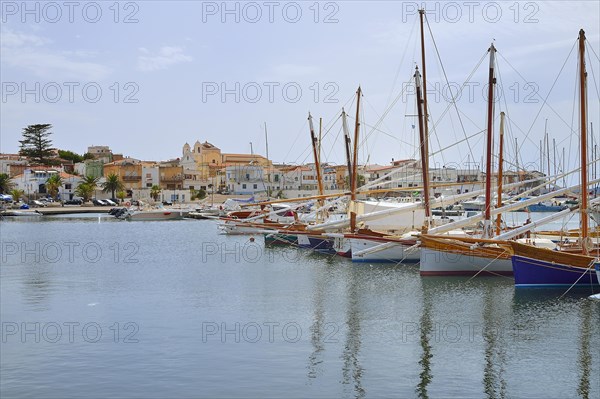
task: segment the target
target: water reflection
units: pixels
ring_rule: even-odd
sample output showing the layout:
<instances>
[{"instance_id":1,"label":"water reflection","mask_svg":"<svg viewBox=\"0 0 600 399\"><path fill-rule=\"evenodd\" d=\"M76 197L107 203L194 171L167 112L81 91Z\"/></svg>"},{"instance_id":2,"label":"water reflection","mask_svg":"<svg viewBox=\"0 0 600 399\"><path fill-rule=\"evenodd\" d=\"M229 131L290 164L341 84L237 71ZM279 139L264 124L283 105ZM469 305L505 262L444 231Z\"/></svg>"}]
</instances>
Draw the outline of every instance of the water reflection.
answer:
<instances>
[{"instance_id":1,"label":"water reflection","mask_svg":"<svg viewBox=\"0 0 600 399\"><path fill-rule=\"evenodd\" d=\"M28 305L32 306L34 311L44 311L49 309L47 302L53 290L53 284L50 278L51 274L50 272L42 267L30 266L24 266L30 268L29 272L23 278L23 287L22 289L24 302Z\"/></svg>"},{"instance_id":2,"label":"water reflection","mask_svg":"<svg viewBox=\"0 0 600 399\"><path fill-rule=\"evenodd\" d=\"M581 398L588 399L590 396L590 379L592 358L590 350L590 337L592 330L593 305L590 300L585 300L580 309L581 318L582 320L580 324L580 343L578 361L580 369L580 377L577 392Z\"/></svg>"},{"instance_id":3,"label":"water reflection","mask_svg":"<svg viewBox=\"0 0 600 399\"><path fill-rule=\"evenodd\" d=\"M320 365L323 361L324 341L324 298L328 285L328 279L329 273L325 272L326 273L321 272L316 275L316 284L313 290L314 320L310 328L311 334L311 342L313 349L309 357L308 372L308 376L309 380L321 375L323 371Z\"/></svg>"},{"instance_id":4,"label":"water reflection","mask_svg":"<svg viewBox=\"0 0 600 399\"><path fill-rule=\"evenodd\" d=\"M416 392L419 398L425 399L429 398L427 388L432 379L431 366L431 360L433 356L432 351L432 347L430 342L433 324L431 315L432 309L432 295L428 292L426 284L422 284L423 296L423 304L422 313L420 321L420 325L421 329L420 334L420 343L422 351L421 357L418 363L421 367L421 371L419 375L419 384L417 385Z\"/></svg>"},{"instance_id":5,"label":"water reflection","mask_svg":"<svg viewBox=\"0 0 600 399\"><path fill-rule=\"evenodd\" d=\"M499 322L501 313L499 309L495 308L497 303L494 299L496 295L494 291L489 286L484 295L483 322L483 336L485 348L485 361L483 383L485 393L488 398L506 398L506 381L504 377L506 358L506 351L507 343L505 339L505 326Z\"/></svg>"},{"instance_id":6,"label":"water reflection","mask_svg":"<svg viewBox=\"0 0 600 399\"><path fill-rule=\"evenodd\" d=\"M346 331L346 339L342 356L343 362L342 376L343 378L342 383L345 385L353 384L353 392L355 398L365 398L366 392L362 385L363 368L360 364L359 357L361 346L361 318L359 302L360 289L359 291L360 275L359 268L354 265L350 265L349 269L347 291Z\"/></svg>"}]
</instances>

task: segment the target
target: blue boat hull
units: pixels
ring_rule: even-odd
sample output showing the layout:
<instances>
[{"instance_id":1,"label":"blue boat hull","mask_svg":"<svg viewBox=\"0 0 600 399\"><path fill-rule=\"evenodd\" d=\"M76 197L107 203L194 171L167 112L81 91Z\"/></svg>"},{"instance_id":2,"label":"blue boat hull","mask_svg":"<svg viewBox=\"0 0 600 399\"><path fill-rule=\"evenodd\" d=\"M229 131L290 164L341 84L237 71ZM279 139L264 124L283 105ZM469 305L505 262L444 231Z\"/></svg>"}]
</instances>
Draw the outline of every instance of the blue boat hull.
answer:
<instances>
[{"instance_id":1,"label":"blue boat hull","mask_svg":"<svg viewBox=\"0 0 600 399\"><path fill-rule=\"evenodd\" d=\"M304 236L303 239L298 238L298 246L301 248L311 249L320 253L329 254L335 254L337 253L334 247L334 243L332 238L324 238L316 236ZM309 239L307 244L306 239Z\"/></svg>"},{"instance_id":2,"label":"blue boat hull","mask_svg":"<svg viewBox=\"0 0 600 399\"><path fill-rule=\"evenodd\" d=\"M593 268L586 269L567 265L553 263L527 257L516 255L512 255L512 263L515 281L515 286L519 287L538 286L570 286L575 284L578 286L598 285L598 276ZM596 262L595 267L597 268L599 264Z\"/></svg>"}]
</instances>

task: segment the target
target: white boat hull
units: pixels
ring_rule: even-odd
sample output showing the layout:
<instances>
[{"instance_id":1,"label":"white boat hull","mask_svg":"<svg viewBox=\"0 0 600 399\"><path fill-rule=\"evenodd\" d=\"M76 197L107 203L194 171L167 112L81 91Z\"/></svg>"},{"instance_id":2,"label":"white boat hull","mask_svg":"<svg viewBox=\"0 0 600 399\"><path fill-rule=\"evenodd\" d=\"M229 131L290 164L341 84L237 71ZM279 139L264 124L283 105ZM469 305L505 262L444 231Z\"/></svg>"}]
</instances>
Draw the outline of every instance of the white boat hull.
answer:
<instances>
[{"instance_id":1,"label":"white boat hull","mask_svg":"<svg viewBox=\"0 0 600 399\"><path fill-rule=\"evenodd\" d=\"M485 257L450 252L446 252L427 248L421 248L420 259L420 275L464 275L489 274L512 275L513 273L511 259L493 259Z\"/></svg>"},{"instance_id":2,"label":"white boat hull","mask_svg":"<svg viewBox=\"0 0 600 399\"><path fill-rule=\"evenodd\" d=\"M135 211L130 213L125 216L126 219L132 221L150 221L173 220L180 220L187 216L188 212L189 211L183 210L161 209L163 210Z\"/></svg>"},{"instance_id":3,"label":"white boat hull","mask_svg":"<svg viewBox=\"0 0 600 399\"><path fill-rule=\"evenodd\" d=\"M268 225L266 225L263 227L251 225L245 226L243 222L228 222L230 221L218 224L218 228L221 232L221 234L232 235L247 235L262 234L269 230Z\"/></svg>"},{"instance_id":4,"label":"white boat hull","mask_svg":"<svg viewBox=\"0 0 600 399\"><path fill-rule=\"evenodd\" d=\"M397 263L402 262L413 263L420 261L420 248L414 246L401 243L394 243L381 239L346 238L350 243L351 253L353 262L390 262ZM361 253L367 250L367 253Z\"/></svg>"}]
</instances>

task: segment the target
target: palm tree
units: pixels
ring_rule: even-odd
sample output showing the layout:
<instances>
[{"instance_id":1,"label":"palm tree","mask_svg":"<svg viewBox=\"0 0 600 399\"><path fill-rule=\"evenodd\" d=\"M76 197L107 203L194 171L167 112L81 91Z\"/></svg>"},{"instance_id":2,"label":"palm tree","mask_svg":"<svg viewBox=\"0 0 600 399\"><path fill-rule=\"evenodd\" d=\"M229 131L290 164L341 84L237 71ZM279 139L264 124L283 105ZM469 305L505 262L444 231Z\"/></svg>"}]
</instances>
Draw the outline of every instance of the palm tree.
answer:
<instances>
[{"instance_id":1,"label":"palm tree","mask_svg":"<svg viewBox=\"0 0 600 399\"><path fill-rule=\"evenodd\" d=\"M115 198L115 192L124 190L124 186L122 182L117 174L111 173L106 177L106 181L102 184L103 190L104 193L111 192L112 194L112 198Z\"/></svg>"},{"instance_id":2,"label":"palm tree","mask_svg":"<svg viewBox=\"0 0 600 399\"><path fill-rule=\"evenodd\" d=\"M13 184L9 175L1 172L0 177L0 194L8 193L12 188L14 184Z\"/></svg>"},{"instance_id":3,"label":"palm tree","mask_svg":"<svg viewBox=\"0 0 600 399\"><path fill-rule=\"evenodd\" d=\"M46 188L50 195L54 198L56 197L59 191L63 184L62 179L59 173L54 173L56 174L53 174L47 179L46 184Z\"/></svg>"},{"instance_id":4,"label":"palm tree","mask_svg":"<svg viewBox=\"0 0 600 399\"><path fill-rule=\"evenodd\" d=\"M75 191L77 195L82 197L84 202L88 202L92 196L95 190L95 185L91 185L83 180L77 187Z\"/></svg>"},{"instance_id":5,"label":"palm tree","mask_svg":"<svg viewBox=\"0 0 600 399\"><path fill-rule=\"evenodd\" d=\"M160 194L162 190L158 185L154 185L151 187L150 194L154 201L157 201Z\"/></svg>"},{"instance_id":6,"label":"palm tree","mask_svg":"<svg viewBox=\"0 0 600 399\"><path fill-rule=\"evenodd\" d=\"M19 189L13 189L10 191L10 195L12 196L14 202L18 202L24 195L24 191Z\"/></svg>"},{"instance_id":7,"label":"palm tree","mask_svg":"<svg viewBox=\"0 0 600 399\"><path fill-rule=\"evenodd\" d=\"M84 176L82 183L87 185L91 187L92 189L92 191L96 189L98 184L99 178L97 177L90 176L86 176L85 178Z\"/></svg>"}]
</instances>

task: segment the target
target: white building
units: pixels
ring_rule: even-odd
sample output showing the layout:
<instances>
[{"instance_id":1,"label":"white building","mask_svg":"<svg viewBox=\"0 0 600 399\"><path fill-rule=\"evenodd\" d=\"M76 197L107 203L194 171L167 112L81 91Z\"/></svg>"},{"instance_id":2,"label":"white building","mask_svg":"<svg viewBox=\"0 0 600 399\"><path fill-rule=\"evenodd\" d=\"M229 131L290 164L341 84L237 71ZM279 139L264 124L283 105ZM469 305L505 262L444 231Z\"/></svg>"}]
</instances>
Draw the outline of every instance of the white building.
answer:
<instances>
[{"instance_id":1,"label":"white building","mask_svg":"<svg viewBox=\"0 0 600 399\"><path fill-rule=\"evenodd\" d=\"M243 195L248 194L253 195L260 192L267 192L269 185L264 174L264 170L262 166L258 165L233 165L225 167L226 181L228 189L232 194Z\"/></svg>"},{"instance_id":2,"label":"white building","mask_svg":"<svg viewBox=\"0 0 600 399\"><path fill-rule=\"evenodd\" d=\"M36 168L34 169L26 169L23 174L13 177L12 181L15 185L15 188L23 191L27 197L31 197L36 198L49 195L46 186L47 180L53 175L60 174L63 183L57 195L63 200L72 199L75 194L75 190L81 179L81 177L53 169L48 169Z\"/></svg>"}]
</instances>

